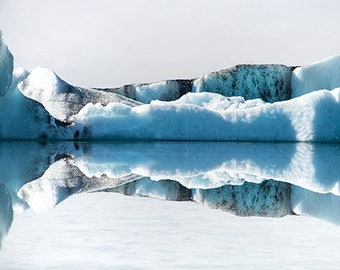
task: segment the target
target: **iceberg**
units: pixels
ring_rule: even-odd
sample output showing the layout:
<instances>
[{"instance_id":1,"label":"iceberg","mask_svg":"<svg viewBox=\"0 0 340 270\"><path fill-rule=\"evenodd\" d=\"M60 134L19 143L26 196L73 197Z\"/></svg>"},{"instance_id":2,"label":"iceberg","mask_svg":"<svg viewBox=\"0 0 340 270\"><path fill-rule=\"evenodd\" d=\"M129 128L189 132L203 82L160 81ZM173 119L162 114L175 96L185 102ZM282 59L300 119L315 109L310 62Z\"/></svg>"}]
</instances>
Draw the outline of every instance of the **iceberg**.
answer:
<instances>
[{"instance_id":1,"label":"iceberg","mask_svg":"<svg viewBox=\"0 0 340 270\"><path fill-rule=\"evenodd\" d=\"M241 96L247 99L255 99L259 98L266 102L271 102L287 100L291 98L290 81L292 71L295 67L288 67L284 65L276 65L272 64L270 65L238 65L234 67L205 75L197 79L193 82L194 88L194 92L209 92L218 93L227 96Z\"/></svg>"},{"instance_id":2,"label":"iceberg","mask_svg":"<svg viewBox=\"0 0 340 270\"><path fill-rule=\"evenodd\" d=\"M131 106L136 106L141 104L119 95L112 93L103 91L72 86L61 79L52 71L45 68L37 67L22 81L18 85L18 87L23 94L29 98L37 101L43 105L53 117L61 121L67 121L73 115L77 114L83 106L89 103L95 103L99 102L104 105L106 105L111 102L115 102L125 104Z\"/></svg>"},{"instance_id":3,"label":"iceberg","mask_svg":"<svg viewBox=\"0 0 340 270\"><path fill-rule=\"evenodd\" d=\"M70 130L66 128L67 124L56 119L46 110L42 104L32 99L25 97L19 90L15 84L12 84L5 96L0 98L0 116L1 120L0 125L0 140L34 140L57 139L65 139L71 136L70 134ZM13 82L18 82L27 74L21 69L13 71Z\"/></svg>"},{"instance_id":4,"label":"iceberg","mask_svg":"<svg viewBox=\"0 0 340 270\"><path fill-rule=\"evenodd\" d=\"M317 62L313 63L309 65L296 68L292 74L291 80L292 98L298 97L311 92L322 89L331 90L335 89L340 87L340 56L333 56Z\"/></svg>"},{"instance_id":5,"label":"iceberg","mask_svg":"<svg viewBox=\"0 0 340 270\"><path fill-rule=\"evenodd\" d=\"M8 49L7 45L3 42L2 32L0 30L0 97L4 97L7 92L8 91L12 81L13 61L13 56Z\"/></svg>"},{"instance_id":6,"label":"iceberg","mask_svg":"<svg viewBox=\"0 0 340 270\"><path fill-rule=\"evenodd\" d=\"M192 91L193 83L193 79L178 79L174 80L169 80L152 83L135 84L125 85L121 87L115 88L103 88L105 89L97 88L94 89L98 90L118 94L137 101L144 103L149 103L153 100L170 101L175 100L179 98L183 95Z\"/></svg>"},{"instance_id":7,"label":"iceberg","mask_svg":"<svg viewBox=\"0 0 340 270\"><path fill-rule=\"evenodd\" d=\"M53 71L43 68L35 68L31 73L21 68L13 70L13 57L1 37L0 86L0 140L20 140L24 139L45 141L50 140L159 140L235 141L339 142L339 100L340 90L338 70L340 66L339 57L335 56L305 67L290 67L283 65L241 65L205 75L196 79L178 80L168 80L155 83L130 85L109 89L83 88L70 85L57 76Z\"/></svg>"},{"instance_id":8,"label":"iceberg","mask_svg":"<svg viewBox=\"0 0 340 270\"><path fill-rule=\"evenodd\" d=\"M192 140L259 141L284 141L335 142L340 140L339 134L340 128L338 124L340 107L339 100L340 88L331 91L320 90L298 98L271 104L252 100L248 103L243 99L237 100L211 93L189 93L178 100L169 102L154 101L150 103L131 108L123 104L111 103L104 107L99 104L88 104L76 115L71 119L80 126L77 130L80 139L93 140L116 140L120 139L139 140Z\"/></svg>"}]
</instances>

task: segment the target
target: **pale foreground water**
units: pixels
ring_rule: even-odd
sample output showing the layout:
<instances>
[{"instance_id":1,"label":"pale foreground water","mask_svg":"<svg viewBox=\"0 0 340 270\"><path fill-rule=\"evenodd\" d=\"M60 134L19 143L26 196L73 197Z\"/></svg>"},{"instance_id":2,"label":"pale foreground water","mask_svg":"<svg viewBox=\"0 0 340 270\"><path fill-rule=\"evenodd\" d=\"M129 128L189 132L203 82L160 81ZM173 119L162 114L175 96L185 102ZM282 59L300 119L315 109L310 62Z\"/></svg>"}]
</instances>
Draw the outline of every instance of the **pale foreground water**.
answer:
<instances>
[{"instance_id":1,"label":"pale foreground water","mask_svg":"<svg viewBox=\"0 0 340 270\"><path fill-rule=\"evenodd\" d=\"M194 142L132 142L76 143L0 142L1 171L0 176L0 269L198 269L338 269L340 265L340 207L339 190L340 170L339 166L340 148L339 144Z\"/></svg>"},{"instance_id":2,"label":"pale foreground water","mask_svg":"<svg viewBox=\"0 0 340 270\"><path fill-rule=\"evenodd\" d=\"M134 198L112 193L92 193L73 196L52 211L41 214L24 213L16 215L9 235L4 242L0 257L2 269L171 269L224 269L228 267L232 269L338 269L340 262L339 252L340 242L340 228L315 220L304 217L290 216L276 219L257 217L243 218L232 216L218 210L213 210L200 205L187 202L173 202L144 198Z\"/></svg>"}]
</instances>

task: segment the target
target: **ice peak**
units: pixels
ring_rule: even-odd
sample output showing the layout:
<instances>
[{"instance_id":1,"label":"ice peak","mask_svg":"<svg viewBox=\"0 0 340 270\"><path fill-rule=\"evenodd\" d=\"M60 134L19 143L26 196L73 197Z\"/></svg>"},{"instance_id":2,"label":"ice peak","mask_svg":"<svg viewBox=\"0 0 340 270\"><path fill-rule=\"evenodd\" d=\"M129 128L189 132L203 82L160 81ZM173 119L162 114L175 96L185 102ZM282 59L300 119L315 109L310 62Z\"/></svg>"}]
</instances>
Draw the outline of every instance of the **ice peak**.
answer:
<instances>
[{"instance_id":1,"label":"ice peak","mask_svg":"<svg viewBox=\"0 0 340 270\"><path fill-rule=\"evenodd\" d=\"M12 79L13 63L14 59L12 54L11 53L8 49L7 45L4 43L1 30L0 31L0 97L5 96L11 84Z\"/></svg>"}]
</instances>

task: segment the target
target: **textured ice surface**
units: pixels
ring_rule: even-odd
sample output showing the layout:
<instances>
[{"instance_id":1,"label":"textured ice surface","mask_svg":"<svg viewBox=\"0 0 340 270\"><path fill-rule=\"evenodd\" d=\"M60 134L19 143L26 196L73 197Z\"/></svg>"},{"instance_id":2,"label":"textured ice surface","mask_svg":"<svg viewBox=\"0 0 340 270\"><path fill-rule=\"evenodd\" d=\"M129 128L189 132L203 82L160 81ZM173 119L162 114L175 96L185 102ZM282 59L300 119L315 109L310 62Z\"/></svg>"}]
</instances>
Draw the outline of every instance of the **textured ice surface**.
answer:
<instances>
[{"instance_id":1,"label":"textured ice surface","mask_svg":"<svg viewBox=\"0 0 340 270\"><path fill-rule=\"evenodd\" d=\"M6 94L9 89L12 79L13 64L13 60L14 60L12 55L8 49L7 45L3 42L2 33L0 30L0 98Z\"/></svg>"},{"instance_id":2,"label":"textured ice surface","mask_svg":"<svg viewBox=\"0 0 340 270\"><path fill-rule=\"evenodd\" d=\"M65 127L60 121L56 121L44 107L41 103L26 97L20 92L16 85L22 79L24 79L27 73L24 69L18 69L13 74L13 83L6 95L0 98L0 139L30 139L35 140L72 138L73 134L70 134L70 130L65 128Z\"/></svg>"},{"instance_id":3,"label":"textured ice surface","mask_svg":"<svg viewBox=\"0 0 340 270\"><path fill-rule=\"evenodd\" d=\"M301 67L295 69L292 74L291 82L292 94L292 98L297 97L313 91L324 89L331 90L340 87L340 56L333 56L317 62Z\"/></svg>"},{"instance_id":4,"label":"textured ice surface","mask_svg":"<svg viewBox=\"0 0 340 270\"><path fill-rule=\"evenodd\" d=\"M271 102L287 100L291 98L290 82L291 72L292 74L291 68L283 65L239 65L228 69L210 73L201 77L194 81L194 92L212 92L221 94L225 96L241 96L247 99L254 99L259 98L266 102Z\"/></svg>"},{"instance_id":5,"label":"textured ice surface","mask_svg":"<svg viewBox=\"0 0 340 270\"><path fill-rule=\"evenodd\" d=\"M18 192L18 197L22 199L34 212L42 212L50 210L73 194L84 192L91 192L115 187L134 180L135 179L142 178L140 176L130 175L123 177L112 179L103 174L99 177L94 177L88 178L75 166L73 166L69 163L68 158L64 158L53 163L44 173L41 177L22 186L22 187Z\"/></svg>"},{"instance_id":6,"label":"textured ice surface","mask_svg":"<svg viewBox=\"0 0 340 270\"><path fill-rule=\"evenodd\" d=\"M291 188L292 195L291 196L292 207L293 211L297 214L306 216L325 221L326 222L338 225L340 225L340 197L330 193L326 194L322 194L301 188L302 187L292 185Z\"/></svg>"},{"instance_id":7,"label":"textured ice surface","mask_svg":"<svg viewBox=\"0 0 340 270\"><path fill-rule=\"evenodd\" d=\"M272 104L268 103L249 101L250 105L242 100L237 100L211 93L190 93L182 97L178 101L166 102L156 101L132 108L123 104L111 103L104 107L99 104L94 105L88 104L76 115L71 119L79 125L79 138L92 140L99 139L172 140L215 140L250 141L340 141L340 127L337 123L339 122L340 108L339 102L340 88L331 91L321 90L307 94L298 98Z\"/></svg>"},{"instance_id":8,"label":"textured ice surface","mask_svg":"<svg viewBox=\"0 0 340 270\"><path fill-rule=\"evenodd\" d=\"M0 184L0 249L1 247L3 238L6 236L11 226L13 219L12 199L10 194L5 184L1 183Z\"/></svg>"},{"instance_id":9,"label":"textured ice surface","mask_svg":"<svg viewBox=\"0 0 340 270\"><path fill-rule=\"evenodd\" d=\"M312 91L319 88L333 88L337 86L338 76L339 57L334 57L312 65L295 70L293 76L296 80L291 82L292 68L282 65L241 65L228 69L208 74L195 80L169 80L157 83L128 85L120 88L96 90L71 86L49 70L37 67L30 75L25 69L14 70L11 86L8 88L13 60L5 44L1 42L3 63L7 63L1 70L2 97L0 99L0 115L3 120L0 124L0 139L67 140L155 140L277 141L340 142L340 128L338 124L340 115L340 87L330 91L326 90ZM291 100L291 84L295 93L311 92Z\"/></svg>"},{"instance_id":10,"label":"textured ice surface","mask_svg":"<svg viewBox=\"0 0 340 270\"><path fill-rule=\"evenodd\" d=\"M290 184L274 181L265 181L260 184L248 183L247 182L242 185L226 185L222 187L214 189L197 189L193 191L193 200L215 209L219 209L239 216L258 216L281 217L292 213L291 209Z\"/></svg>"},{"instance_id":11,"label":"textured ice surface","mask_svg":"<svg viewBox=\"0 0 340 270\"><path fill-rule=\"evenodd\" d=\"M225 185L221 187L212 189L188 189L178 183L179 182L169 180L153 181L146 179L140 179L106 191L112 191L119 192L125 195L134 196L142 196L162 199L164 200L187 201L191 200L214 209L218 209L239 216L257 216L280 217L291 214L290 193L290 184L276 181L265 181L259 184L249 183L245 182L240 185Z\"/></svg>"},{"instance_id":12,"label":"textured ice surface","mask_svg":"<svg viewBox=\"0 0 340 270\"><path fill-rule=\"evenodd\" d=\"M60 120L67 120L73 115L78 113L80 109L90 102L95 103L100 103L105 105L111 102L120 102L132 106L140 105L139 103L116 94L97 90L75 87L67 83L61 79L52 71L44 68L39 67L34 69L28 77L20 83L18 87L24 95L37 101L44 105L44 106L52 116Z\"/></svg>"},{"instance_id":13,"label":"textured ice surface","mask_svg":"<svg viewBox=\"0 0 340 270\"><path fill-rule=\"evenodd\" d=\"M194 201L238 215L257 215L278 216L288 211L290 199L290 187L292 183L294 188L291 197L298 214L311 216L308 211L300 211L296 206L299 201L305 202L306 193L326 201L331 197L334 202L328 212L336 210L340 184L339 153L340 149L337 144L245 143L201 142L127 142L105 143L63 143L51 144L2 142L0 146L1 152L1 164L8 164L1 170L0 179L7 187L12 197L15 210L21 212L28 208L38 212L50 210L73 194L100 191L114 191L129 195L150 197L169 200ZM324 221L337 223L336 214L333 219L325 217ZM323 220L323 216L315 217ZM300 194L296 187L300 187Z\"/></svg>"},{"instance_id":14,"label":"textured ice surface","mask_svg":"<svg viewBox=\"0 0 340 270\"><path fill-rule=\"evenodd\" d=\"M167 80L153 83L135 84L126 85L118 88L114 88L98 89L103 91L116 93L131 99L145 103L149 103L153 100L170 101L175 100L179 98L183 95L187 93L192 91L192 79L182 80Z\"/></svg>"},{"instance_id":15,"label":"textured ice surface","mask_svg":"<svg viewBox=\"0 0 340 270\"><path fill-rule=\"evenodd\" d=\"M113 179L108 177L104 174L99 178L94 177L88 178L76 167L71 165L65 160L59 160L52 165L40 178L24 185L18 192L18 196L35 212L42 212L50 210L58 204L72 195L78 193L99 191L114 192L118 192L132 196L140 196L179 201L193 201L240 216L263 216L278 217L291 214L290 199L290 184L276 181L265 181L259 184L243 182L238 185L229 184L215 189L198 189L192 190L185 187L176 181L168 180L153 181L147 178L132 174L122 177Z\"/></svg>"},{"instance_id":16,"label":"textured ice surface","mask_svg":"<svg viewBox=\"0 0 340 270\"><path fill-rule=\"evenodd\" d=\"M244 181L258 183L266 179L272 179L293 184L320 193L332 193L340 196L340 169L338 165L340 161L340 148L339 144L279 143L246 143L214 142L118 142L112 143L78 144L84 151L83 155L75 153L74 158L70 160L71 164L78 167L81 172L89 178L104 175L111 178L127 177L129 175L137 175L155 180L171 179L190 189L195 188L203 189L220 187L226 184L241 185Z\"/></svg>"},{"instance_id":17,"label":"textured ice surface","mask_svg":"<svg viewBox=\"0 0 340 270\"><path fill-rule=\"evenodd\" d=\"M118 192L125 195L132 196L148 197L152 198L156 198L164 200L179 201L188 201L192 199L192 194L191 190L183 186L176 181L170 180L166 180L154 181L147 178L141 178L143 179L136 180L122 185L114 188L106 189L104 191L111 192Z\"/></svg>"}]
</instances>

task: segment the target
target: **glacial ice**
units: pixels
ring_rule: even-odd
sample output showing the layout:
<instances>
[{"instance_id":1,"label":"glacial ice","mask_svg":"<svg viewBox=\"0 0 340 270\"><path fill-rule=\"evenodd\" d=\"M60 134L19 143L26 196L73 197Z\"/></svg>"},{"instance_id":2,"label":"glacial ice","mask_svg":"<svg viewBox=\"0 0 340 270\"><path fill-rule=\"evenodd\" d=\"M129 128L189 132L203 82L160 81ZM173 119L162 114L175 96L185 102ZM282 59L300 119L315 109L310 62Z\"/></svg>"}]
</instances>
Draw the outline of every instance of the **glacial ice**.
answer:
<instances>
[{"instance_id":1,"label":"glacial ice","mask_svg":"<svg viewBox=\"0 0 340 270\"><path fill-rule=\"evenodd\" d=\"M116 102L129 105L130 106L136 106L141 104L139 103L116 94L92 89L88 89L72 86L61 79L52 71L45 68L37 67L23 81L18 84L18 87L24 95L42 104L52 116L62 121L66 121L73 115L77 114L83 106L91 102L97 103L98 102L105 105L111 102Z\"/></svg>"},{"instance_id":2,"label":"glacial ice","mask_svg":"<svg viewBox=\"0 0 340 270\"><path fill-rule=\"evenodd\" d=\"M340 196L336 196L330 193L326 194L322 194L308 190L302 188L298 186L291 186L292 197L292 209L296 214L310 217L321 220L333 224L340 225Z\"/></svg>"},{"instance_id":3,"label":"glacial ice","mask_svg":"<svg viewBox=\"0 0 340 270\"><path fill-rule=\"evenodd\" d=\"M7 92L5 96L0 98L0 116L1 120L0 125L0 139L4 140L9 139L23 140L26 139L34 140L57 139L64 139L70 137L70 130L65 128L64 124L52 117L42 104L34 100L28 98L23 95L16 86L12 86ZM16 69L13 74L13 81L18 82L28 74L22 69Z\"/></svg>"},{"instance_id":4,"label":"glacial ice","mask_svg":"<svg viewBox=\"0 0 340 270\"><path fill-rule=\"evenodd\" d=\"M16 69L12 75L13 58L1 38L0 83L1 87L0 108L0 139L64 140L189 140L244 141L287 141L336 142L340 141L338 120L340 108L339 102L340 88L332 89L338 86L339 76L337 71L340 66L339 57L329 58L306 67L294 68L281 65L240 65L233 68L211 73L194 80L171 80L149 84L131 85L113 89L88 89L72 86L61 79L52 71L42 68L36 68L30 73L23 69Z\"/></svg>"},{"instance_id":5,"label":"glacial ice","mask_svg":"<svg viewBox=\"0 0 340 270\"><path fill-rule=\"evenodd\" d=\"M292 74L291 81L292 94L292 98L298 97L303 95L314 91L323 89L332 90L340 87L340 56L333 56L306 66L296 68Z\"/></svg>"},{"instance_id":6,"label":"glacial ice","mask_svg":"<svg viewBox=\"0 0 340 270\"><path fill-rule=\"evenodd\" d=\"M0 30L0 98L4 96L7 92L8 91L11 84L12 78L13 64L13 60L14 60L12 55L8 49L7 45L3 42L2 33Z\"/></svg>"},{"instance_id":7,"label":"glacial ice","mask_svg":"<svg viewBox=\"0 0 340 270\"><path fill-rule=\"evenodd\" d=\"M0 173L0 188L5 185L7 189L1 190L10 194L13 210L24 211L27 207L37 212L50 210L71 195L83 192L113 191L129 195L154 197L163 199L194 201L238 215L284 216L292 213L311 216L340 225L340 217L330 214L338 209L338 197L340 193L339 146L335 144L285 143L284 142L340 142L340 86L339 81L340 57L332 57L308 66L295 68L282 65L242 65L205 75L196 79L180 80L169 80L147 84L133 84L111 89L83 88L71 85L59 78L53 71L43 68L37 68L30 72L22 68L13 70L13 57L0 36L0 140L32 140L13 148L0 141L0 159L2 164L9 164ZM312 205L315 200L320 201L320 208ZM25 160L21 158L20 151L25 151ZM57 140L62 142L58 144L51 143ZM93 143L99 140L107 143ZM329 207L326 214L321 212ZM84 142L91 139L90 145ZM235 141L250 141L239 143Z\"/></svg>"},{"instance_id":8,"label":"glacial ice","mask_svg":"<svg viewBox=\"0 0 340 270\"><path fill-rule=\"evenodd\" d=\"M193 92L209 92L218 93L227 96L241 96L247 99L255 99L259 98L266 102L271 102L287 100L291 98L290 84L290 80L292 72L292 68L282 65L237 65L237 66L227 69L207 74L195 80L193 84Z\"/></svg>"},{"instance_id":9,"label":"glacial ice","mask_svg":"<svg viewBox=\"0 0 340 270\"><path fill-rule=\"evenodd\" d=\"M183 95L187 93L192 91L193 79L178 79L176 80L169 80L152 83L135 84L125 85L121 87L115 88L106 88L102 89L98 88L96 89L102 91L115 93L126 97L130 99L145 103L149 103L153 100L170 101L175 100L179 98Z\"/></svg>"},{"instance_id":10,"label":"glacial ice","mask_svg":"<svg viewBox=\"0 0 340 270\"><path fill-rule=\"evenodd\" d=\"M339 100L340 88L332 91L323 90L314 92L302 97L272 104L268 103L257 102L255 107L252 100L250 105L242 101L232 100L227 97L217 96L211 93L189 93L191 102L182 104L182 100L186 100L188 96L184 96L177 101L168 102L154 101L150 103L132 108L122 104L112 103L104 107L99 104L88 104L76 115L71 120L80 125L79 134L81 139L101 140L118 139L149 140L217 140L240 141L311 141L326 142L339 141L340 128L337 123L339 119ZM229 107L238 107L241 109L228 110ZM207 101L202 103L202 95Z\"/></svg>"}]
</instances>

